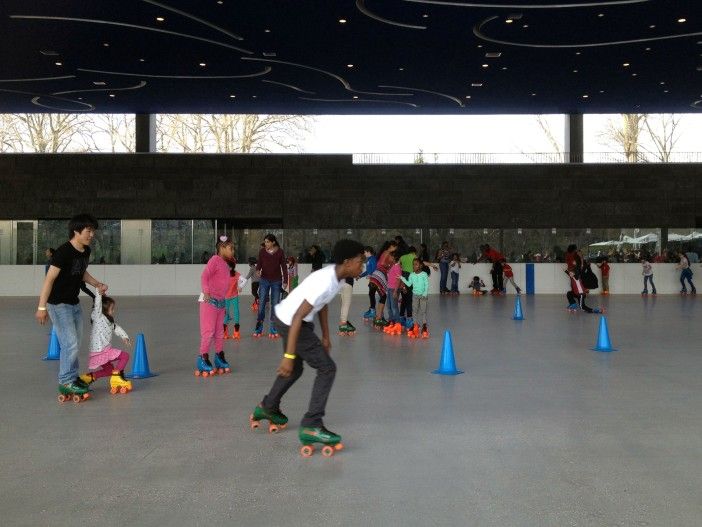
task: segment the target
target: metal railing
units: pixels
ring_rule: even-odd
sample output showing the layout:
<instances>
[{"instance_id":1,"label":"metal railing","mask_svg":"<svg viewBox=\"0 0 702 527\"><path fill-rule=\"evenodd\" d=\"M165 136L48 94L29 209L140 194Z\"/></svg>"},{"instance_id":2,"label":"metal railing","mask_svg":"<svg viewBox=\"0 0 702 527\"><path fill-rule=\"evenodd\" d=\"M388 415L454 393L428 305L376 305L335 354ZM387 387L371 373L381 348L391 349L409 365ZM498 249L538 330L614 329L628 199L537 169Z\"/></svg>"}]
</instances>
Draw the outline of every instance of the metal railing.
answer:
<instances>
[{"instance_id":1,"label":"metal railing","mask_svg":"<svg viewBox=\"0 0 702 527\"><path fill-rule=\"evenodd\" d=\"M702 152L674 152L665 156L644 152L633 153L628 156L623 153L613 152L586 152L582 155L571 154L566 152L492 153L471 152L473 153L435 153L424 152L420 153L359 153L353 154L353 163L362 165L381 164L551 164L580 162L591 163L702 163Z\"/></svg>"}]
</instances>

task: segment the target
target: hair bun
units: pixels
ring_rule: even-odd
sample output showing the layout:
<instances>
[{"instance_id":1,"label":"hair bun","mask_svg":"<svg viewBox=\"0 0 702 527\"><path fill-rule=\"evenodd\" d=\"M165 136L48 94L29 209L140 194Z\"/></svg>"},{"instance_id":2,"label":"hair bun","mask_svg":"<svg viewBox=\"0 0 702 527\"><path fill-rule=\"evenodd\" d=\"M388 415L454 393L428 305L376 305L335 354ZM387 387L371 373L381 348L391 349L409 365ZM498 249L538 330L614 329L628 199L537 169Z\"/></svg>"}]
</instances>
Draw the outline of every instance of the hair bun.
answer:
<instances>
[{"instance_id":1,"label":"hair bun","mask_svg":"<svg viewBox=\"0 0 702 527\"><path fill-rule=\"evenodd\" d=\"M223 242L224 242L228 241L228 237L225 235L221 235L219 238L220 241Z\"/></svg>"}]
</instances>

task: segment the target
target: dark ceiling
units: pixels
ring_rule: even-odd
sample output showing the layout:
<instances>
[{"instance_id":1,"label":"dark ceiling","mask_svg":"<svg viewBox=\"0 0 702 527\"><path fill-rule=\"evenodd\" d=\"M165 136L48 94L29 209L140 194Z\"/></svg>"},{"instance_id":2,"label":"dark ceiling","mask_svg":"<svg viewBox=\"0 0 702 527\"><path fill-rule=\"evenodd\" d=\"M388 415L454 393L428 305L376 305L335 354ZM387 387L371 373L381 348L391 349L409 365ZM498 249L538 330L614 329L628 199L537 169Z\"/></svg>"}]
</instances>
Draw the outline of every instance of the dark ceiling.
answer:
<instances>
[{"instance_id":1,"label":"dark ceiling","mask_svg":"<svg viewBox=\"0 0 702 527\"><path fill-rule=\"evenodd\" d=\"M0 112L82 111L160 113L435 114L667 112L694 112L702 110L702 0L630 0L608 1L566 0L487 0L478 3L455 0L168 0L164 2L148 0L2 0L0 7Z\"/></svg>"}]
</instances>

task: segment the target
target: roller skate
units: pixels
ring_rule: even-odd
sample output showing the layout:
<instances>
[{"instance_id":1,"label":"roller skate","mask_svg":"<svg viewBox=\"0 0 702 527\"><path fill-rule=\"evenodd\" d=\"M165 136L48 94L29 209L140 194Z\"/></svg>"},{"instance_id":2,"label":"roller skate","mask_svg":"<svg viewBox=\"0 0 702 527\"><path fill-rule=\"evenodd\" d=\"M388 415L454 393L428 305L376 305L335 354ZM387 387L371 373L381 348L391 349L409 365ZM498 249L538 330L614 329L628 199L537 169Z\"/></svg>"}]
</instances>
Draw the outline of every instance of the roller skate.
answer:
<instances>
[{"instance_id":1,"label":"roller skate","mask_svg":"<svg viewBox=\"0 0 702 527\"><path fill-rule=\"evenodd\" d=\"M579 309L579 308L578 304L574 304L576 303L568 305L567 309L569 312L570 313L574 313L578 311Z\"/></svg>"},{"instance_id":2,"label":"roller skate","mask_svg":"<svg viewBox=\"0 0 702 527\"><path fill-rule=\"evenodd\" d=\"M386 327L388 324L387 320L383 318L377 318L373 320L373 325L374 329L380 330Z\"/></svg>"},{"instance_id":3,"label":"roller skate","mask_svg":"<svg viewBox=\"0 0 702 527\"><path fill-rule=\"evenodd\" d=\"M263 321L258 321L255 328L253 335L253 337L258 338L262 336L263 332Z\"/></svg>"},{"instance_id":4,"label":"roller skate","mask_svg":"<svg viewBox=\"0 0 702 527\"><path fill-rule=\"evenodd\" d=\"M240 340L240 326L237 322L237 324L235 324L234 330L230 338L232 339L239 340Z\"/></svg>"},{"instance_id":5,"label":"roller skate","mask_svg":"<svg viewBox=\"0 0 702 527\"><path fill-rule=\"evenodd\" d=\"M268 433L274 433L284 429L287 427L288 419L279 409L272 410L266 409L259 405L258 405L250 415L249 420L250 426L252 430L257 429L260 425L260 421L265 420L269 421Z\"/></svg>"},{"instance_id":6,"label":"roller skate","mask_svg":"<svg viewBox=\"0 0 702 527\"><path fill-rule=\"evenodd\" d=\"M110 393L115 394L119 393L121 394L125 394L132 390L132 383L124 378L124 372L119 370L113 370L112 374L110 378Z\"/></svg>"},{"instance_id":7,"label":"roller skate","mask_svg":"<svg viewBox=\"0 0 702 527\"><path fill-rule=\"evenodd\" d=\"M268 337L268 338L272 339L276 339L280 338L280 336L274 326L271 326L269 330Z\"/></svg>"},{"instance_id":8,"label":"roller skate","mask_svg":"<svg viewBox=\"0 0 702 527\"><path fill-rule=\"evenodd\" d=\"M426 324L423 324L421 333L421 337L422 339L426 339L429 338L429 334L428 329Z\"/></svg>"},{"instance_id":9,"label":"roller skate","mask_svg":"<svg viewBox=\"0 0 702 527\"><path fill-rule=\"evenodd\" d=\"M362 316L365 322L372 321L375 317L375 309L371 308L369 310L365 312Z\"/></svg>"},{"instance_id":10,"label":"roller skate","mask_svg":"<svg viewBox=\"0 0 702 527\"><path fill-rule=\"evenodd\" d=\"M383 330L383 332L389 335L400 335L402 332L402 325L398 322L390 322Z\"/></svg>"},{"instance_id":11,"label":"roller skate","mask_svg":"<svg viewBox=\"0 0 702 527\"><path fill-rule=\"evenodd\" d=\"M224 323L223 339L229 339L230 337L228 333L228 325ZM233 338L232 336L231 338Z\"/></svg>"},{"instance_id":12,"label":"roller skate","mask_svg":"<svg viewBox=\"0 0 702 527\"><path fill-rule=\"evenodd\" d=\"M403 327L408 330L412 328L414 326L414 322L412 317L408 317L405 321Z\"/></svg>"},{"instance_id":13,"label":"roller skate","mask_svg":"<svg viewBox=\"0 0 702 527\"><path fill-rule=\"evenodd\" d=\"M90 372L86 372L86 373L79 375L78 380L77 378L76 382L83 385L87 387L95 381L94 375Z\"/></svg>"},{"instance_id":14,"label":"roller skate","mask_svg":"<svg viewBox=\"0 0 702 527\"><path fill-rule=\"evenodd\" d=\"M355 333L356 329L354 326L347 321L339 325L338 330L338 334L343 336L344 335L348 335L346 336L352 335Z\"/></svg>"},{"instance_id":15,"label":"roller skate","mask_svg":"<svg viewBox=\"0 0 702 527\"><path fill-rule=\"evenodd\" d=\"M648 295L648 291L646 290L642 291L641 294L642 296L646 296Z\"/></svg>"},{"instance_id":16,"label":"roller skate","mask_svg":"<svg viewBox=\"0 0 702 527\"><path fill-rule=\"evenodd\" d=\"M324 445L322 448L322 455L325 457L330 457L334 455L336 451L341 451L344 447L341 441L341 436L328 430L323 426L318 427L300 427L298 435L299 439L303 446L300 448L300 452L303 457L308 457L312 456L315 450L314 443L320 443Z\"/></svg>"},{"instance_id":17,"label":"roller skate","mask_svg":"<svg viewBox=\"0 0 702 527\"><path fill-rule=\"evenodd\" d=\"M215 354L214 361L214 373L224 374L225 373L230 373L231 369L229 364L226 360L223 351L222 351Z\"/></svg>"},{"instance_id":18,"label":"roller skate","mask_svg":"<svg viewBox=\"0 0 702 527\"><path fill-rule=\"evenodd\" d=\"M520 288L516 288L516 293L517 295L521 295L521 290Z\"/></svg>"},{"instance_id":19,"label":"roller skate","mask_svg":"<svg viewBox=\"0 0 702 527\"><path fill-rule=\"evenodd\" d=\"M209 354L205 353L197 357L197 368L194 372L195 376L201 376L205 378L209 376L214 376L216 372L215 372L212 364L209 359Z\"/></svg>"},{"instance_id":20,"label":"roller skate","mask_svg":"<svg viewBox=\"0 0 702 527\"><path fill-rule=\"evenodd\" d=\"M419 338L420 338L420 334L419 325L420 324L417 323L413 324L412 328L408 329L407 334L408 338L412 339Z\"/></svg>"},{"instance_id":21,"label":"roller skate","mask_svg":"<svg viewBox=\"0 0 702 527\"><path fill-rule=\"evenodd\" d=\"M688 294L686 289L682 289L680 292L681 295L686 295Z\"/></svg>"},{"instance_id":22,"label":"roller skate","mask_svg":"<svg viewBox=\"0 0 702 527\"><path fill-rule=\"evenodd\" d=\"M77 383L77 380L66 384L59 384L58 389L59 394L57 400L61 403L68 401L73 401L74 403L78 403L82 402L90 397L87 387Z\"/></svg>"}]
</instances>

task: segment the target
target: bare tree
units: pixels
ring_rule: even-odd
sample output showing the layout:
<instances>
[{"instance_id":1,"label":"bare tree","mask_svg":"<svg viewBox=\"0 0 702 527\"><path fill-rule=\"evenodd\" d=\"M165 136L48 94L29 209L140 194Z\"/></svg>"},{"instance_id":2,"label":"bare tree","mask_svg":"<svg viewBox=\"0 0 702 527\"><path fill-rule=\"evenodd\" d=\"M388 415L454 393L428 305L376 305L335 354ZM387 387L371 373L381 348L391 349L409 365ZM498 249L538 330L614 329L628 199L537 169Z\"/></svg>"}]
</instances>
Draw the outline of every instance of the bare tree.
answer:
<instances>
[{"instance_id":1,"label":"bare tree","mask_svg":"<svg viewBox=\"0 0 702 527\"><path fill-rule=\"evenodd\" d=\"M93 125L97 134L91 135L92 144L91 151L103 151L106 149L98 144L98 139L105 139L110 143L110 152L135 152L136 140L135 118L134 114L98 114L94 116Z\"/></svg>"},{"instance_id":2,"label":"bare tree","mask_svg":"<svg viewBox=\"0 0 702 527\"><path fill-rule=\"evenodd\" d=\"M621 114L621 122L617 123L613 119L609 119L607 126L604 132L600 134L600 140L602 144L609 145L613 142L622 150L627 162L637 162L644 158L645 161L645 156L640 156L640 137L644 121L648 114Z\"/></svg>"},{"instance_id":3,"label":"bare tree","mask_svg":"<svg viewBox=\"0 0 702 527\"><path fill-rule=\"evenodd\" d=\"M662 114L653 116L644 113L643 123L649 137L654 147L654 151L645 147L643 148L653 155L661 162L670 162L672 152L679 138L679 133L678 126L682 117L675 114Z\"/></svg>"},{"instance_id":4,"label":"bare tree","mask_svg":"<svg viewBox=\"0 0 702 527\"><path fill-rule=\"evenodd\" d=\"M89 151L88 140L91 134L89 126L90 118L83 114L32 113L30 114L14 114L17 120L15 131L17 142L21 143L23 150L45 153L58 153L68 151Z\"/></svg>"},{"instance_id":5,"label":"bare tree","mask_svg":"<svg viewBox=\"0 0 702 527\"><path fill-rule=\"evenodd\" d=\"M425 162L424 153L422 148L419 148L418 152L414 155L414 159L413 163L416 164L425 164Z\"/></svg>"},{"instance_id":6,"label":"bare tree","mask_svg":"<svg viewBox=\"0 0 702 527\"><path fill-rule=\"evenodd\" d=\"M0 152L23 152L23 147L17 127L19 121L14 114L0 114Z\"/></svg>"},{"instance_id":7,"label":"bare tree","mask_svg":"<svg viewBox=\"0 0 702 527\"><path fill-rule=\"evenodd\" d=\"M305 133L309 132L310 117L289 115L197 114L160 115L157 136L157 143L160 151L237 153L270 152L274 150L286 150L297 149Z\"/></svg>"},{"instance_id":8,"label":"bare tree","mask_svg":"<svg viewBox=\"0 0 702 527\"><path fill-rule=\"evenodd\" d=\"M551 148L549 152L545 152L541 154L553 154L547 156L537 155L533 152L527 152L520 148L521 153L533 162L537 163L544 161L543 157L554 158L558 162L564 162L563 147L562 142L559 142L552 130L551 123L548 121L547 116L540 114L536 116L537 124L543 133Z\"/></svg>"}]
</instances>

